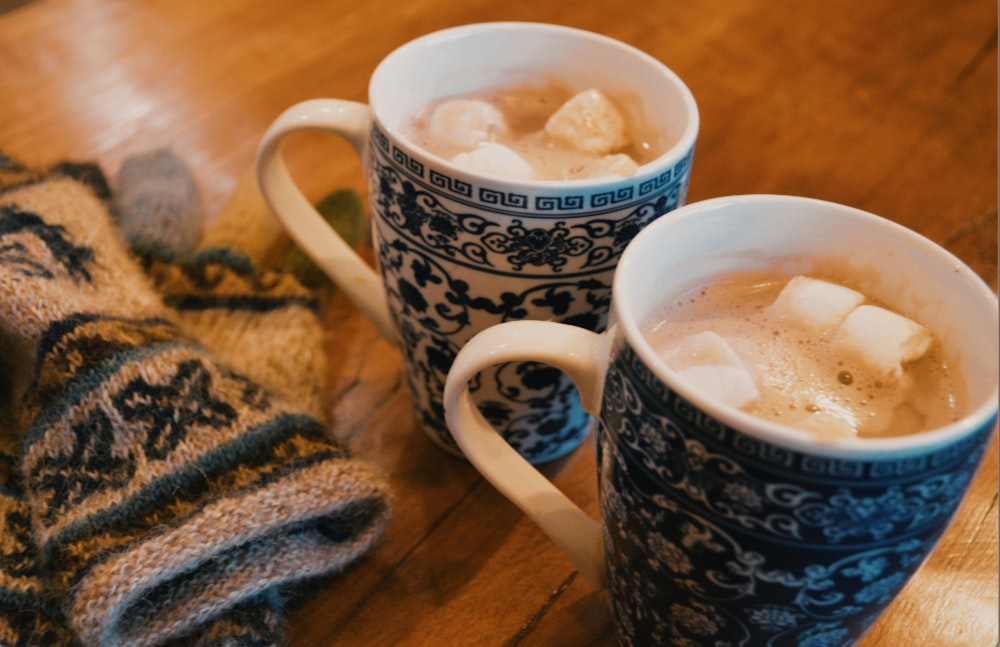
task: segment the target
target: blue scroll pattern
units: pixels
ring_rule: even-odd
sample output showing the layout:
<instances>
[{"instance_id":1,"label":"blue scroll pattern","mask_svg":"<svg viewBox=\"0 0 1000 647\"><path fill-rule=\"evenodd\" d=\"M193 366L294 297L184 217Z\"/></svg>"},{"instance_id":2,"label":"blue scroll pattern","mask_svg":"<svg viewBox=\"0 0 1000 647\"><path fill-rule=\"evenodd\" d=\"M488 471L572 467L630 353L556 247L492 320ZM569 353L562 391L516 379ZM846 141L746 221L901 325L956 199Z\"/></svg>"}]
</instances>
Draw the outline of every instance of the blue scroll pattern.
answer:
<instances>
[{"instance_id":1,"label":"blue scroll pattern","mask_svg":"<svg viewBox=\"0 0 1000 647\"><path fill-rule=\"evenodd\" d=\"M908 459L873 462L832 460L774 447L772 451L702 414L662 383L626 345L615 356L605 384L598 443L605 539L619 634L624 645L667 644L694 647L703 644L829 647L851 644L872 624L928 554L950 520L981 459L992 425L926 458L925 471L908 470Z\"/></svg>"},{"instance_id":2,"label":"blue scroll pattern","mask_svg":"<svg viewBox=\"0 0 1000 647\"><path fill-rule=\"evenodd\" d=\"M421 424L445 447L458 451L444 423L442 396L445 378L459 348L476 332L492 324L521 319L557 320L600 332L606 324L613 270L625 246L646 225L683 202L687 187L689 156L665 173L669 180L640 181L654 188L640 195L639 182L599 198L601 209L590 207L592 195L527 196L484 189L448 176L445 172L412 159L376 130L372 134L369 172L379 266L406 360L408 386ZM481 410L507 440L533 463L549 461L577 446L590 431L591 419L582 411L574 384L559 371L532 363L519 363L484 372L470 386Z\"/></svg>"}]
</instances>

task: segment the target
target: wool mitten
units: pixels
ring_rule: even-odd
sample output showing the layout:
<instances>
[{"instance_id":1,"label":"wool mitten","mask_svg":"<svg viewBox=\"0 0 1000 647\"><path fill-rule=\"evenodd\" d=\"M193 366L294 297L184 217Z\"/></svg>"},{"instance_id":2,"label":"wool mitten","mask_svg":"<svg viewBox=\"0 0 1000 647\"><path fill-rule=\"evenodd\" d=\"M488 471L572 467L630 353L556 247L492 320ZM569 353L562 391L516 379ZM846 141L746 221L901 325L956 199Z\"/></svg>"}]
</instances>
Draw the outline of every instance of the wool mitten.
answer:
<instances>
[{"instance_id":1,"label":"wool mitten","mask_svg":"<svg viewBox=\"0 0 1000 647\"><path fill-rule=\"evenodd\" d=\"M168 148L126 158L117 177L115 195L128 195L128 199L114 199L115 219L166 303L173 308L178 325L225 363L277 393L284 395L311 414L322 417L321 393L325 375L325 357L322 346L322 331L314 298L290 277L269 275L262 270L272 256L282 230L259 194L254 176L248 174L239 183L223 211L203 231L196 182L187 165ZM279 643L283 628L280 596L273 593L235 609L194 634L176 639L178 646L218 647L263 647Z\"/></svg>"},{"instance_id":2,"label":"wool mitten","mask_svg":"<svg viewBox=\"0 0 1000 647\"><path fill-rule=\"evenodd\" d=\"M213 219L192 250L178 249L172 236L160 236L160 229L142 224L150 213L121 205L116 215L120 229L138 232L128 240L142 257L143 266L167 304L172 308L182 329L209 349L219 359L272 390L299 403L309 414L325 419L322 394L326 373L323 327L318 315L318 298L291 273L266 270L283 231L262 198L253 175L248 173L239 183L225 208ZM119 173L116 190L133 194L135 204L170 204L169 200L152 195L167 185L144 176L136 187L129 184L137 180L134 174ZM158 214L177 223L178 227L192 226L184 217L170 218L170 211L164 208ZM147 167L147 172L154 173L157 167Z\"/></svg>"},{"instance_id":3,"label":"wool mitten","mask_svg":"<svg viewBox=\"0 0 1000 647\"><path fill-rule=\"evenodd\" d=\"M59 611L83 645L157 645L190 637L187 643L224 644L211 637L227 635L226 627L276 595L279 586L338 571L367 551L383 529L389 510L389 493L380 477L329 438L323 425L289 401L220 361L187 335L127 250L110 217L107 205L84 182L59 174L8 183L0 196L0 359L9 369L2 396L15 412L8 424L17 451L20 486L47 598L59 601ZM276 625L260 622L263 636Z\"/></svg>"},{"instance_id":4,"label":"wool mitten","mask_svg":"<svg viewBox=\"0 0 1000 647\"><path fill-rule=\"evenodd\" d=\"M15 647L68 647L76 644L61 610L58 594L48 587L31 529L29 510L18 469L20 443L16 434L10 432L13 407L9 401L0 412L0 451L0 644ZM205 625L194 627L186 636L170 641L178 647L191 645L207 647L269 647L281 644L283 618L279 592L270 590L258 599L250 600L214 618ZM55 173L75 178L87 184L98 198L107 199L110 194L102 172L96 165L62 162L53 169ZM0 188L40 180L42 175L7 157L0 155ZM175 200L163 200L154 195L148 200L133 200L133 204L161 204L168 207L155 212L158 218L171 218L170 210L185 208ZM140 245L160 230L140 224L132 230L146 234L134 238ZM142 177L143 190L153 192L169 187L170 183L152 182ZM10 372L0 371L0 395L9 395ZM139 222L150 215L150 210L142 209L133 214ZM169 241L156 240L157 247L162 250Z\"/></svg>"}]
</instances>

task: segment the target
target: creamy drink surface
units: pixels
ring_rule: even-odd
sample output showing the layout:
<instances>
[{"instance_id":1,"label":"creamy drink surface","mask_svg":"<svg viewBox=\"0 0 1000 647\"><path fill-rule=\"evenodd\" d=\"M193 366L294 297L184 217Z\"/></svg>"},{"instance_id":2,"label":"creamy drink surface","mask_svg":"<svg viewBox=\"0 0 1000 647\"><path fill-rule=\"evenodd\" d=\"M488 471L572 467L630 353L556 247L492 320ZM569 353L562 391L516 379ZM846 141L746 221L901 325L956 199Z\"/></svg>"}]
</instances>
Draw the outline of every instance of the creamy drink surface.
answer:
<instances>
[{"instance_id":1,"label":"creamy drink surface","mask_svg":"<svg viewBox=\"0 0 1000 647\"><path fill-rule=\"evenodd\" d=\"M952 375L936 338L916 361L905 362L896 376L874 368L838 347L838 328L819 331L791 324L775 315L773 305L791 277L767 272L740 272L723 276L705 286L694 288L665 303L645 324L644 333L653 348L663 356L676 356L679 343L709 332L718 334L739 357L760 393L739 407L750 414L807 431L821 439L835 439L847 436L879 437L909 434L937 428L958 420L963 412L963 391ZM846 285L841 279L826 279L832 283ZM867 296L860 305L873 304Z\"/></svg>"},{"instance_id":2,"label":"creamy drink surface","mask_svg":"<svg viewBox=\"0 0 1000 647\"><path fill-rule=\"evenodd\" d=\"M414 143L430 153L449 161L487 143L501 144L524 160L532 170L531 177L519 177L515 179L563 180L614 175L627 176L633 174L636 167L659 156L667 147L661 134L645 132L635 112L627 110L623 98L607 96L596 88L577 92L562 82L552 80L542 83L499 87L467 94L445 97L421 107L403 130ZM622 118L624 138L606 146L589 147L584 143L586 128L602 129L602 114L595 119L584 118L579 136L573 136L572 129L561 139L553 136L549 121L558 110L579 95L600 97L606 108ZM477 141L451 135L471 126L468 114L444 115L448 108L463 102L492 106L501 118L487 118L488 123L477 122L470 129L480 131ZM444 127L448 136L442 137L433 119L446 119Z\"/></svg>"}]
</instances>

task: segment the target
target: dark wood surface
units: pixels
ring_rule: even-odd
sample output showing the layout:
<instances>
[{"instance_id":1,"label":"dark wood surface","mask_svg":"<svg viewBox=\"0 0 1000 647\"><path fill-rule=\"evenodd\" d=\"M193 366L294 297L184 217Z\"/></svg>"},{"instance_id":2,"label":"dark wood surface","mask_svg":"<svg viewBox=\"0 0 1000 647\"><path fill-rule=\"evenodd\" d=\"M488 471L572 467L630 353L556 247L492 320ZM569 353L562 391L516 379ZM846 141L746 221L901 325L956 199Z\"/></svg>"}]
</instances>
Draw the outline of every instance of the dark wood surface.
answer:
<instances>
[{"instance_id":1,"label":"dark wood surface","mask_svg":"<svg viewBox=\"0 0 1000 647\"><path fill-rule=\"evenodd\" d=\"M948 247L997 288L997 4L986 0L834 0L708 0L700 2L409 0L263 2L259 0L39 0L1 3L0 44L0 150L36 165L67 158L96 160L113 172L127 155L171 145L195 170L208 216L219 209L252 165L257 142L272 119L291 103L323 95L364 101L368 77L381 57L409 39L438 28L485 20L529 20L561 23L604 33L646 50L684 77L698 100L702 120L688 201L736 193L800 194L841 202L887 216ZM445 455L416 429L396 354L341 295L334 295L325 314L329 330L329 403L335 435L388 474L397 494L396 513L384 539L360 564L335 579L317 583L295 604L289 620L292 646L477 645L560 647L614 644L607 599L584 582L536 527L461 461ZM996 644L998 635L997 451L995 442L955 521L938 548L862 643L866 647L917 645L977 647ZM294 172L312 198L338 187L365 190L359 166L343 142L303 133L285 146ZM594 458L590 444L544 471L583 507L596 513Z\"/></svg>"}]
</instances>

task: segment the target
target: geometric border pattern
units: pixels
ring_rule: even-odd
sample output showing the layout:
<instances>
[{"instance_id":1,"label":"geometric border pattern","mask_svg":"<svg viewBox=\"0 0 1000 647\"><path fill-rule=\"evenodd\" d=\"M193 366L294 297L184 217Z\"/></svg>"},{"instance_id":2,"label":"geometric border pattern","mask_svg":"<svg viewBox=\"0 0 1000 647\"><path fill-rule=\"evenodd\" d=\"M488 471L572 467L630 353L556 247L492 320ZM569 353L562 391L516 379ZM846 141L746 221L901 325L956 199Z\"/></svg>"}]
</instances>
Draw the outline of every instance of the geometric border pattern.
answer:
<instances>
[{"instance_id":1,"label":"geometric border pattern","mask_svg":"<svg viewBox=\"0 0 1000 647\"><path fill-rule=\"evenodd\" d=\"M371 131L371 144L399 167L409 173L412 178L435 188L458 200L475 200L484 204L517 211L528 211L542 213L607 208L612 208L660 191L681 179L689 172L693 155L693 148L672 167L655 176L647 178L639 183L616 187L608 191L571 193L563 191L531 196L521 192L500 191L492 187L475 186L467 182L456 178L437 168L429 168L394 144L379 128L377 124L373 124Z\"/></svg>"}]
</instances>

